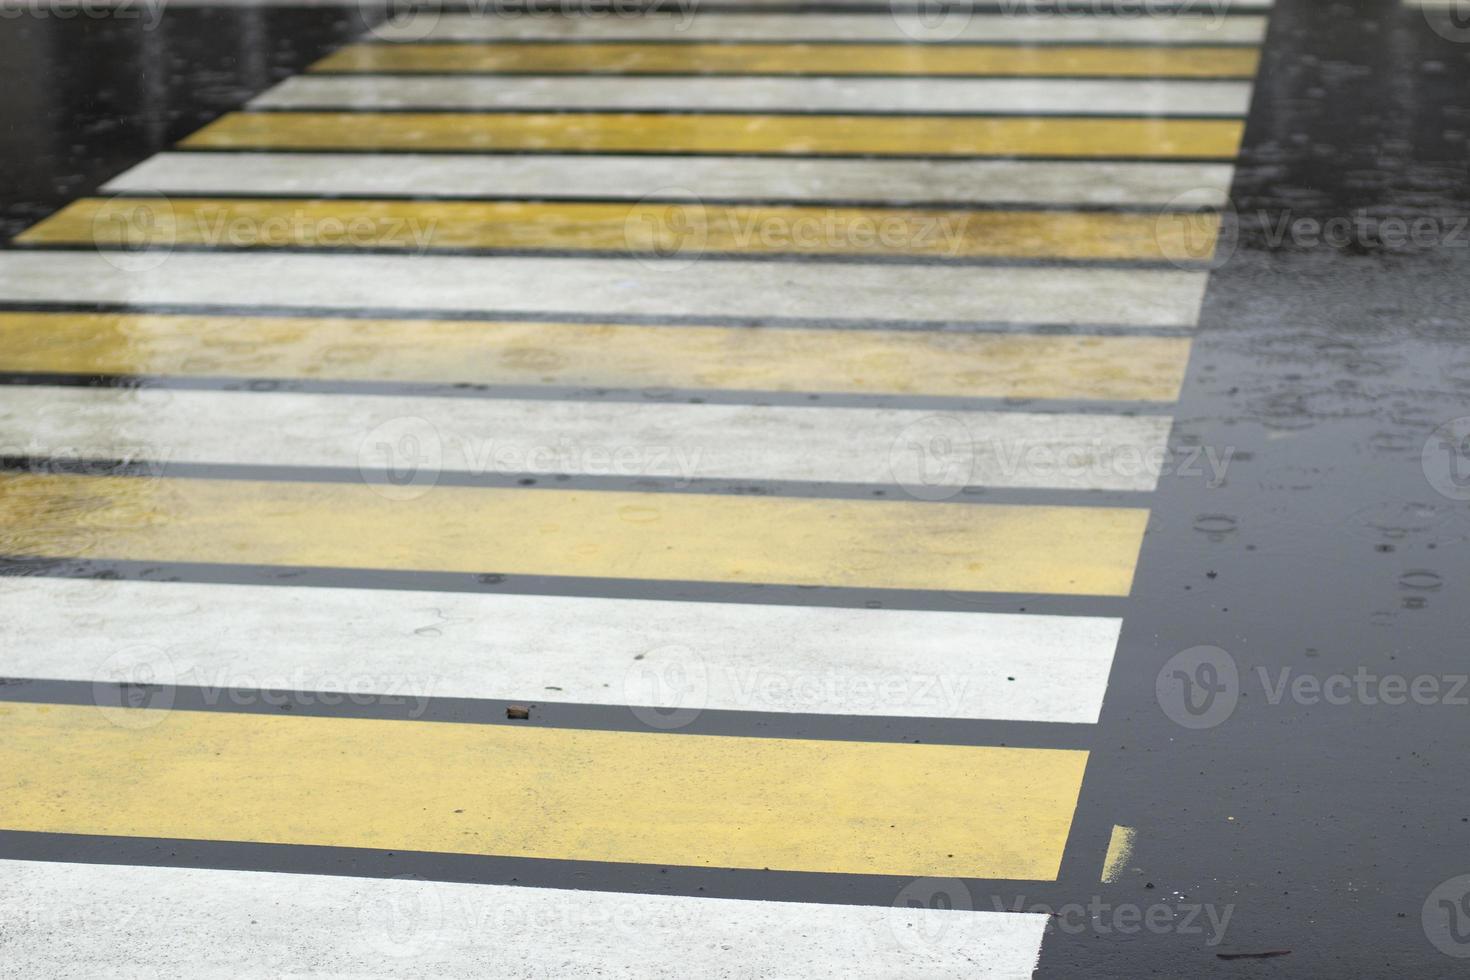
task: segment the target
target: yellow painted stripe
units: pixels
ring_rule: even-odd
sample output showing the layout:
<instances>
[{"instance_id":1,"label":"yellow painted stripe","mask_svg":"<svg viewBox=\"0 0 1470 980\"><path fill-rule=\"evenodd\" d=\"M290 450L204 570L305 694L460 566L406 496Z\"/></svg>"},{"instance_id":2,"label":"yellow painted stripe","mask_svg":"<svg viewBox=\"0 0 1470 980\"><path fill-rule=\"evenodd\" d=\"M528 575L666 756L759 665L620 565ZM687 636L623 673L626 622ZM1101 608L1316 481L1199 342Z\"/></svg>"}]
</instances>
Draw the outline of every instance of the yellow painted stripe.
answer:
<instances>
[{"instance_id":1,"label":"yellow painted stripe","mask_svg":"<svg viewBox=\"0 0 1470 980\"><path fill-rule=\"evenodd\" d=\"M474 249L612 251L695 257L702 252L749 254L829 254L963 258L994 257L1158 260L1195 253L1208 258L1218 231L1218 216L1048 211L956 211L929 209L798 206L745 206L657 203L344 201L205 199L164 202L113 198L79 200L17 237L23 243L74 244L176 244L224 247L382 247L407 249Z\"/></svg>"},{"instance_id":2,"label":"yellow painted stripe","mask_svg":"<svg viewBox=\"0 0 1470 980\"><path fill-rule=\"evenodd\" d=\"M1249 79L1255 74L1259 54L1255 48L1078 46L798 44L645 44L633 43L579 44L557 43L479 44L432 44L352 45L327 56L311 70L321 72L484 72L513 74L570 73L882 75L1153 77L1223 77Z\"/></svg>"},{"instance_id":3,"label":"yellow painted stripe","mask_svg":"<svg viewBox=\"0 0 1470 980\"><path fill-rule=\"evenodd\" d=\"M18 474L0 477L0 549L18 555L555 575L807 585L1101 595L1127 595L1148 511L1130 508L986 505L903 501L766 498L699 494L486 489L438 486L412 499L387 499L385 489L360 483L304 483Z\"/></svg>"},{"instance_id":4,"label":"yellow painted stripe","mask_svg":"<svg viewBox=\"0 0 1470 980\"><path fill-rule=\"evenodd\" d=\"M0 703L0 828L25 831L281 843L615 862L913 876L1055 879L1088 754L1084 751L749 738L481 725Z\"/></svg>"},{"instance_id":5,"label":"yellow painted stripe","mask_svg":"<svg viewBox=\"0 0 1470 980\"><path fill-rule=\"evenodd\" d=\"M181 145L196 148L465 150L563 150L585 152L665 152L815 154L826 153L1046 156L1086 158L1124 156L1233 159L1244 124L1236 120L1051 117L982 118L822 116L505 113L398 113L302 112L298 113L230 113L184 140Z\"/></svg>"},{"instance_id":6,"label":"yellow painted stripe","mask_svg":"<svg viewBox=\"0 0 1470 980\"><path fill-rule=\"evenodd\" d=\"M1105 882L1115 882L1121 877L1123 872L1132 859L1136 840L1136 828L1114 825L1112 829L1100 881Z\"/></svg>"},{"instance_id":7,"label":"yellow painted stripe","mask_svg":"<svg viewBox=\"0 0 1470 980\"><path fill-rule=\"evenodd\" d=\"M489 384L572 385L899 394L946 396L1171 401L1177 398L1190 349L1188 338L1059 336L868 330L860 331L512 322L488 322L20 312L0 314L0 371L93 374L127 374Z\"/></svg>"}]
</instances>

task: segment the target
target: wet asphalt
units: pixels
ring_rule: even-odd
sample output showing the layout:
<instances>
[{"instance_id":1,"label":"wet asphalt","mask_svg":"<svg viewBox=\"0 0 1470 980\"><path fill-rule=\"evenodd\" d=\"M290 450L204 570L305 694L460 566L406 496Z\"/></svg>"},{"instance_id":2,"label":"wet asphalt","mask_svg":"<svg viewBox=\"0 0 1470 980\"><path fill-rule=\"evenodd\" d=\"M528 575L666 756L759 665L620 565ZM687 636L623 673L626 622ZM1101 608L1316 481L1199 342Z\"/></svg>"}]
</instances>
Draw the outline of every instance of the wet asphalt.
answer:
<instances>
[{"instance_id":1,"label":"wet asphalt","mask_svg":"<svg viewBox=\"0 0 1470 980\"><path fill-rule=\"evenodd\" d=\"M1470 731L1470 708L1456 678L1470 670L1465 594L1470 578L1470 521L1463 442L1445 449L1435 429L1470 412L1470 244L1463 225L1470 200L1470 34L1393 3L1330 4L1285 0L1275 8L1232 197L1240 230L1235 248L1212 277L1170 446L1180 471L1161 480L1079 814L1138 828L1134 868L1098 893L1105 903L1209 907L1232 912L1223 942L1168 927L1122 934L1110 914L1083 930L1060 930L1044 945L1041 976L1455 977L1465 975L1465 954L1464 880L1435 890L1468 870L1470 797L1459 774ZM1223 482L1181 471L1196 449L1229 460ZM1223 960L1216 953L1292 951L1269 959ZM1196 716L1183 709L1180 668L1191 681ZM1442 929L1446 898L1455 903L1455 929ZM1400 245L1400 223L1423 233ZM1400 696L1394 676L1420 691ZM1209 707L1202 682L1219 691Z\"/></svg>"},{"instance_id":2,"label":"wet asphalt","mask_svg":"<svg viewBox=\"0 0 1470 980\"><path fill-rule=\"evenodd\" d=\"M1279 1L1274 12L1233 192L1234 224L1212 278L1171 440L1171 467L1160 483L1061 880L1043 889L973 884L974 908L1046 907L1058 912L1038 977L1459 977L1470 968L1470 806L1464 765L1470 738L1470 623L1470 443L1438 427L1470 412L1470 20L1386 2ZM8 237L304 66L358 32L355 11L176 9L149 31L143 19L21 19L0 23L0 234ZM280 858L261 846L201 845L190 859L215 866L268 867ZM1116 882L1099 883L1099 862L1114 824L1136 828L1137 849ZM797 875L791 896L872 902L888 884L828 885ZM731 895L770 888L769 876L734 871L678 883ZM597 867L541 868L545 882L597 887ZM364 872L339 854L337 870Z\"/></svg>"}]
</instances>

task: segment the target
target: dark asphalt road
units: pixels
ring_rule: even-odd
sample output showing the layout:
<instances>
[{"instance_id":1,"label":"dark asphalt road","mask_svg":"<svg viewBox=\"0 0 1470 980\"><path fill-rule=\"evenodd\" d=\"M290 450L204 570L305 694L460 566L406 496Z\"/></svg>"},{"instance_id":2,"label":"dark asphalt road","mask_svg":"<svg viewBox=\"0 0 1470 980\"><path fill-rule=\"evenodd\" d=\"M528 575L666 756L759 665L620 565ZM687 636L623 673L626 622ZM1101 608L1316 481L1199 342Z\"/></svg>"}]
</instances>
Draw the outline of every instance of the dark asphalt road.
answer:
<instances>
[{"instance_id":1,"label":"dark asphalt road","mask_svg":"<svg viewBox=\"0 0 1470 980\"><path fill-rule=\"evenodd\" d=\"M1470 958L1470 798L1464 774L1470 739L1470 611L1470 429L1437 430L1470 410L1470 20L1381 0L1354 4L1282 0L1276 3L1232 196L1236 230L1212 277L1171 439L1171 469L1159 486L1061 880L1034 888L971 882L975 908L1088 906L1088 913L1062 915L1044 946L1039 977L1461 977ZM304 66L356 33L355 17L328 10L178 10L147 32L140 21L29 19L0 24L0 162L0 231L6 238ZM886 903L891 879L696 871L608 873L605 867L551 861L530 872L545 883L770 897L773 876L783 897ZM282 867L268 846L206 845L173 860L223 867ZM1095 884L1112 825L1136 828L1136 850L1116 882ZM366 856L307 854L312 870L399 874ZM467 875L503 881L529 870L518 862L485 862ZM420 874L465 877L466 862L424 862ZM1220 954L1290 951L1267 959L1223 959ZM158 859L114 848L105 860ZM78 859L63 841L49 853Z\"/></svg>"}]
</instances>

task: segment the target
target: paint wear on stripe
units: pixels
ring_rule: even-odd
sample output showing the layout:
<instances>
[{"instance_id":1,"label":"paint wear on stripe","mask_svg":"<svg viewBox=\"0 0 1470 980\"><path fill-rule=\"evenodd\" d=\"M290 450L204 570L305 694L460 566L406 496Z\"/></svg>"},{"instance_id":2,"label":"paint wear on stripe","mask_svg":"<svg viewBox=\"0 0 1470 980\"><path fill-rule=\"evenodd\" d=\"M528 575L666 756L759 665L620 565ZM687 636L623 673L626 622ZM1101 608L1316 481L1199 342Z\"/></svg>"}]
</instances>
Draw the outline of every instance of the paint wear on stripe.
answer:
<instances>
[{"instance_id":1,"label":"paint wear on stripe","mask_svg":"<svg viewBox=\"0 0 1470 980\"><path fill-rule=\"evenodd\" d=\"M640 706L634 716L675 726L703 709L1096 724L1121 621L1113 618L618 599L563 596L473 594L0 576L0 614L11 626L0 666L2 676L94 682L114 667L147 666L157 684L197 686L231 704L225 689L316 691L407 699L450 698ZM129 664L119 664L118 651L132 651Z\"/></svg>"},{"instance_id":2,"label":"paint wear on stripe","mask_svg":"<svg viewBox=\"0 0 1470 980\"><path fill-rule=\"evenodd\" d=\"M1046 880L1055 879L1088 753L1071 750L815 741L164 710L13 703L0 705L0 826L12 830L282 843L713 867Z\"/></svg>"},{"instance_id":3,"label":"paint wear on stripe","mask_svg":"<svg viewBox=\"0 0 1470 980\"><path fill-rule=\"evenodd\" d=\"M426 485L440 474L562 474L674 480L679 487L701 480L764 481L896 485L893 496L946 499L966 486L1136 491L1153 490L1163 462L1169 417L846 408L494 399L472 400L399 396L25 386L0 387L0 452L28 457L61 446L71 458L145 460L165 472L175 463L358 469L368 479L390 478L412 465L423 469L415 485Z\"/></svg>"},{"instance_id":4,"label":"paint wear on stripe","mask_svg":"<svg viewBox=\"0 0 1470 980\"><path fill-rule=\"evenodd\" d=\"M689 317L716 315L753 321L803 319L904 323L1073 324L1192 328L1198 316L1207 275L1196 271L949 267L944 265L858 265L834 263L692 262L670 259L336 255L276 253L100 253L88 250L40 252L0 251L0 302L253 307L267 299L278 308L395 310L500 315Z\"/></svg>"},{"instance_id":5,"label":"paint wear on stripe","mask_svg":"<svg viewBox=\"0 0 1470 980\"><path fill-rule=\"evenodd\" d=\"M1059 46L1015 47L977 45L905 46L782 44L520 44L440 44L348 45L318 62L312 72L551 74L926 76L981 76L1117 78L1224 78L1248 80L1254 76L1259 56L1254 48L1075 47Z\"/></svg>"},{"instance_id":6,"label":"paint wear on stripe","mask_svg":"<svg viewBox=\"0 0 1470 980\"><path fill-rule=\"evenodd\" d=\"M250 102L252 108L299 109L565 109L781 112L1045 113L1148 115L1243 115L1248 107L1250 84L1243 82L923 79L745 78L622 78L610 86L605 79L568 77L392 77L305 75L289 79Z\"/></svg>"},{"instance_id":7,"label":"paint wear on stripe","mask_svg":"<svg viewBox=\"0 0 1470 980\"><path fill-rule=\"evenodd\" d=\"M32 976L187 976L201 980L236 980L244 963L257 975L294 976L307 964L340 977L366 977L431 960L435 977L484 977L489 963L502 975L573 977L607 973L669 980L718 975L733 968L763 976L840 972L858 980L885 980L920 969L928 979L1021 980L1032 975L1047 921L1045 915L928 908L919 901L878 907L707 898L425 881L410 877L378 879L190 868L136 867L33 861L0 861L12 927L0 934L0 957Z\"/></svg>"},{"instance_id":8,"label":"paint wear on stripe","mask_svg":"<svg viewBox=\"0 0 1470 980\"><path fill-rule=\"evenodd\" d=\"M248 564L788 584L1126 596L1148 512L1140 509L773 498L599 491L513 490L436 486L408 459L392 481L357 484L25 474L0 476L0 551L8 555L171 561L223 561Z\"/></svg>"},{"instance_id":9,"label":"paint wear on stripe","mask_svg":"<svg viewBox=\"0 0 1470 980\"><path fill-rule=\"evenodd\" d=\"M994 15L957 11L938 25L931 24L935 17L897 10L886 16L841 14L799 15L776 13L746 14L654 12L631 18L482 16L449 13L380 24L374 32L386 42L448 41L645 41L668 42L808 41L827 42L854 41L907 44L970 42L1258 44L1264 36L1265 17L1211 17L1189 13L1152 16L1054 16L1018 14Z\"/></svg>"},{"instance_id":10,"label":"paint wear on stripe","mask_svg":"<svg viewBox=\"0 0 1470 980\"><path fill-rule=\"evenodd\" d=\"M1191 344L1185 338L1005 335L869 330L860 331L583 324L170 315L0 312L0 371L70 374L238 377L497 385L580 385L614 388L661 388L914 395L990 398L1091 399L1168 402L1176 398Z\"/></svg>"},{"instance_id":11,"label":"paint wear on stripe","mask_svg":"<svg viewBox=\"0 0 1470 980\"><path fill-rule=\"evenodd\" d=\"M106 184L103 191L145 194L276 195L437 197L676 199L693 195L708 202L722 200L859 202L877 204L914 202L1099 206L1159 206L1182 198L1195 207L1222 207L1234 172L1230 164L933 160L778 159L706 156L669 157L528 155L467 157L446 155L263 153L225 151L216 153L165 153L152 157Z\"/></svg>"},{"instance_id":12,"label":"paint wear on stripe","mask_svg":"<svg viewBox=\"0 0 1470 980\"><path fill-rule=\"evenodd\" d=\"M202 246L232 248L392 248L419 252L440 249L607 251L694 259L703 254L801 254L938 258L1016 258L1176 260L1209 259L1218 233L1219 215L1172 212L1149 215L1053 211L951 211L906 209L730 206L693 203L606 203L327 201L235 199L147 200L88 198L75 202L17 237L19 243L143 247Z\"/></svg>"},{"instance_id":13,"label":"paint wear on stripe","mask_svg":"<svg viewBox=\"0 0 1470 980\"><path fill-rule=\"evenodd\" d=\"M824 116L700 115L508 113L299 113L229 113L180 142L181 147L208 149L301 149L628 152L838 154L1107 158L1117 157L1233 159L1239 144L1243 124L1237 120L1099 119L1083 117L1032 117L982 118Z\"/></svg>"}]
</instances>

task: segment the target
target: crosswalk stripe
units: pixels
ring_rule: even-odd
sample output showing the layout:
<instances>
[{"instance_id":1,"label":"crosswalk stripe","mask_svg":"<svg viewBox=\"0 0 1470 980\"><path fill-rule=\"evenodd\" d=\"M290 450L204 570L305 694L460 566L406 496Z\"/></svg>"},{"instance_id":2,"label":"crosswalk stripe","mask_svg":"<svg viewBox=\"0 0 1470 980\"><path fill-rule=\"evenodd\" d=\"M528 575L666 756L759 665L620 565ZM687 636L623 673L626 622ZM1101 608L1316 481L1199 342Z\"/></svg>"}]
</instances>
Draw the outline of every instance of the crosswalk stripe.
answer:
<instances>
[{"instance_id":1,"label":"crosswalk stripe","mask_svg":"<svg viewBox=\"0 0 1470 980\"><path fill-rule=\"evenodd\" d=\"M957 0L951 7L961 13L1015 15L1025 13L1053 17L1107 14L1138 17L1147 14L1158 16L1198 15L1203 8L1189 0L1116 0L1106 7L1101 7L1093 0ZM839 8L870 8L883 12L893 9L917 13L925 8L920 0L701 0L694 13L741 12L764 9L794 13L802 10L819 13L826 9L836 12L847 12ZM1269 11L1274 5L1273 0L1212 0L1209 13L1225 17L1234 12ZM538 0L501 0L497 9L512 16L518 6L530 15L547 8L537 6ZM667 0L646 0L645 10L678 10ZM233 0L183 0L186 4L191 2L205 4ZM603 0L609 9L619 9L611 0ZM262 2L266 0L238 0L245 3Z\"/></svg>"},{"instance_id":2,"label":"crosswalk stripe","mask_svg":"<svg viewBox=\"0 0 1470 980\"><path fill-rule=\"evenodd\" d=\"M134 965L149 975L223 979L240 976L242 963L259 976L299 977L305 964L315 977L378 977L431 959L435 977L474 977L490 972L531 976L574 975L594 972L672 980L730 972L779 977L797 970L875 980L904 975L971 980L1023 980L1034 971L1048 918L1042 914L899 905L893 907L745 900L425 881L408 877L381 879L191 868L128 867L35 861L2 861L7 906L18 913L17 927L0 932L0 956L38 975L110 975Z\"/></svg>"},{"instance_id":3,"label":"crosswalk stripe","mask_svg":"<svg viewBox=\"0 0 1470 980\"><path fill-rule=\"evenodd\" d=\"M464 157L431 154L227 153L163 153L149 159L106 184L103 191L178 194L301 194L306 195L516 197L547 199L586 197L632 199L670 194L720 199L983 203L1099 205L1162 205L1183 195L1196 207L1222 207L1234 172L1230 164L1071 161L774 159L720 156L591 156L529 155Z\"/></svg>"},{"instance_id":4,"label":"crosswalk stripe","mask_svg":"<svg viewBox=\"0 0 1470 980\"><path fill-rule=\"evenodd\" d=\"M1002 258L1107 259L1158 261L1193 254L1211 256L1220 221L1215 214L1154 214L1003 210L955 211L932 209L726 205L690 203L513 202L254 199L197 199L172 201L82 198L15 238L21 244L207 246L221 248L387 248L418 252L440 250L603 252L667 255L694 249L712 254L823 255L918 257L929 259Z\"/></svg>"},{"instance_id":5,"label":"crosswalk stripe","mask_svg":"<svg viewBox=\"0 0 1470 980\"><path fill-rule=\"evenodd\" d=\"M0 476L0 551L13 555L262 564L720 582L1094 595L1127 595L1148 511L1123 508L750 497L700 494L471 488L426 485L433 475L412 456L399 462L398 482L299 483L270 481L20 474Z\"/></svg>"},{"instance_id":6,"label":"crosswalk stripe","mask_svg":"<svg viewBox=\"0 0 1470 980\"><path fill-rule=\"evenodd\" d=\"M946 113L1037 113L1220 116L1242 116L1248 107L1250 84L1236 81L1001 79L731 78L624 78L610 86L605 79L586 77L421 77L301 75L288 79L249 103L254 108L303 109L512 109L551 108L618 110L860 112Z\"/></svg>"},{"instance_id":7,"label":"crosswalk stripe","mask_svg":"<svg viewBox=\"0 0 1470 980\"><path fill-rule=\"evenodd\" d=\"M1100 7L1096 0L960 0L952 5L956 10L985 14L1032 13L1045 16L1080 16L1111 12L1123 16L1145 16L1198 15L1203 8L1194 0L1116 0L1107 7ZM696 10L701 13L847 13L852 8L862 8L884 13L891 9L912 14L926 10L921 0L700 0ZM564 7L541 0L497 0L492 4L459 0L453 3L422 4L418 9L430 17L433 11L490 10L503 17L545 17ZM660 11L695 9L694 3L681 5L667 0L590 0L576 7L578 17L639 16ZM309 7L332 6L327 0L175 0L180 7ZM1274 0L1211 0L1208 13L1219 16L1272 9Z\"/></svg>"},{"instance_id":8,"label":"crosswalk stripe","mask_svg":"<svg viewBox=\"0 0 1470 980\"><path fill-rule=\"evenodd\" d=\"M1056 878L1087 758L1084 751L920 744L846 742L197 711L12 703L0 715L0 790L7 802L0 826L21 831L282 843L560 859L821 872L1048 880Z\"/></svg>"},{"instance_id":9,"label":"crosswalk stripe","mask_svg":"<svg viewBox=\"0 0 1470 980\"><path fill-rule=\"evenodd\" d=\"M599 74L611 73L884 76L1000 76L1253 78L1259 56L1254 48L1034 46L966 45L927 46L835 44L609 44L520 43L495 45L465 44L349 45L325 57L313 67L312 72L464 72L534 74L552 73Z\"/></svg>"},{"instance_id":10,"label":"crosswalk stripe","mask_svg":"<svg viewBox=\"0 0 1470 980\"><path fill-rule=\"evenodd\" d=\"M1237 149L1243 125L1237 120L1058 117L919 117L605 114L521 113L384 113L362 112L236 113L225 115L180 142L187 148L504 151L630 152L913 155L1107 158L1116 157L1232 159Z\"/></svg>"},{"instance_id":11,"label":"crosswalk stripe","mask_svg":"<svg viewBox=\"0 0 1470 980\"><path fill-rule=\"evenodd\" d=\"M1190 0L1116 0L1107 7L1101 7L1093 0L958 0L952 7L960 12L1015 15L1025 13L1052 17L1093 15L1111 13L1123 16L1143 16L1198 15L1202 8ZM849 12L842 8L870 8L885 13L891 9L913 13L924 9L921 0L702 0L692 13L747 13L769 10L773 13L826 12ZM1274 6L1273 0L1212 0L1209 13L1225 17L1235 12L1268 11ZM545 16L546 6L538 6L538 0L501 0L496 9L509 16L520 14ZM639 13L681 9L665 0L645 0ZM619 6L611 0L588 0L595 7L600 2L608 10L629 10L628 5ZM182 0L186 3L228 3L234 0ZM264 0L238 0L245 3L268 2Z\"/></svg>"},{"instance_id":12,"label":"crosswalk stripe","mask_svg":"<svg viewBox=\"0 0 1470 980\"><path fill-rule=\"evenodd\" d=\"M1116 0L1104 8L1092 0L960 0L950 6L960 12L1008 14L1030 13L1043 16L1080 16L1112 13L1121 16L1143 16L1197 15L1204 9L1190 0ZM696 10L713 14L728 8L796 8L819 12L823 8L871 8L881 11L893 9L915 13L926 9L920 0L702 0ZM1274 0L1212 0L1209 10L1211 15L1228 16L1235 12L1268 11L1274 6ZM653 9L671 9L666 0L646 0ZM187 3L231 2L229 0L183 0ZM512 0L503 0L501 9L509 10ZM525 9L535 10L536 0L530 0ZM263 0L240 0L240 2L263 2Z\"/></svg>"},{"instance_id":13,"label":"crosswalk stripe","mask_svg":"<svg viewBox=\"0 0 1470 980\"><path fill-rule=\"evenodd\" d=\"M695 317L716 315L744 321L771 318L933 323L1095 324L1129 326L1194 326L1207 276L1195 271L1016 268L763 262L513 257L330 255L277 253L111 255L90 250L40 252L0 251L0 302L45 303L205 304L233 309L269 301L276 306L336 310L363 309L510 314Z\"/></svg>"},{"instance_id":14,"label":"crosswalk stripe","mask_svg":"<svg viewBox=\"0 0 1470 980\"><path fill-rule=\"evenodd\" d=\"M857 331L581 324L122 314L0 312L0 371L69 374L172 375L507 385L577 385L618 388L674 388L796 392L826 392L998 398L1095 399L1168 402L1176 397L1190 349L1187 338L1055 336L878 330Z\"/></svg>"},{"instance_id":15,"label":"crosswalk stripe","mask_svg":"<svg viewBox=\"0 0 1470 980\"><path fill-rule=\"evenodd\" d=\"M406 698L464 698L653 706L673 710L729 710L1094 724L1098 717L1121 621L1111 618L520 595L372 590L25 577L0 579L0 613L10 626L0 668L5 676L92 682L120 649L154 649L155 682L203 687L382 694ZM170 623L166 635L156 629L161 616Z\"/></svg>"},{"instance_id":16,"label":"crosswalk stripe","mask_svg":"<svg viewBox=\"0 0 1470 980\"><path fill-rule=\"evenodd\" d=\"M893 11L888 17L863 14L748 14L658 12L630 18L558 17L513 17L452 14L385 22L374 30L383 41L656 41L660 42L803 41L847 41L911 43L940 42L1022 42L1059 44L1083 42L1204 44L1213 43L1259 44L1264 35L1265 17L1253 16L1211 17L1185 13L1156 16L1059 16L1016 14L975 14L945 19L942 25L931 26L922 15Z\"/></svg>"},{"instance_id":17,"label":"crosswalk stripe","mask_svg":"<svg viewBox=\"0 0 1470 980\"><path fill-rule=\"evenodd\" d=\"M10 387L0 388L0 447L12 451L29 443L91 458L139 457L177 463L392 468L402 441L414 440L424 466L465 475L537 473L672 479L679 483L715 479L894 484L927 493L968 486L1143 491L1155 489L1170 424L1168 417L847 408L460 399L214 391L171 391L161 407L159 393L100 388Z\"/></svg>"}]
</instances>

